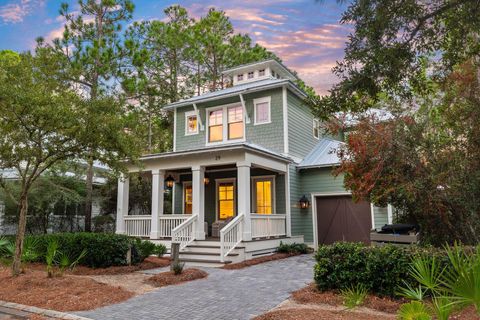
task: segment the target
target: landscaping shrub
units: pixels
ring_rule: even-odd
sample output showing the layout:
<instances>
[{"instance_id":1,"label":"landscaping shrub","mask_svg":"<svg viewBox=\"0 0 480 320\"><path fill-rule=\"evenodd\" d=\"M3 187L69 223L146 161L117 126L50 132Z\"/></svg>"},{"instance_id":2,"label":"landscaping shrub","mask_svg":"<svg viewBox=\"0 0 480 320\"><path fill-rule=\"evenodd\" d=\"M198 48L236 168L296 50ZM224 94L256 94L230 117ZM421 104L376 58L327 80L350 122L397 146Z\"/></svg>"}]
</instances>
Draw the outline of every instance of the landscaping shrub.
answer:
<instances>
[{"instance_id":1,"label":"landscaping shrub","mask_svg":"<svg viewBox=\"0 0 480 320\"><path fill-rule=\"evenodd\" d=\"M414 246L408 247L400 247L389 245L378 247L373 247L358 243L348 243L340 242L333 245L325 246L320 246L316 255L316 264L314 268L314 276L316 284L320 290L341 289L347 289L354 285L362 286L368 291L381 296L396 296L400 287L409 284L413 287L418 286L409 271L412 258L420 256L437 256L443 265L447 262L445 252L438 249L430 248L422 248Z\"/></svg>"},{"instance_id":2,"label":"landscaping shrub","mask_svg":"<svg viewBox=\"0 0 480 320\"><path fill-rule=\"evenodd\" d=\"M32 235L27 237L27 239L35 239L38 243L37 248L40 257L37 261L43 261L46 253L49 241L58 241L58 250L66 254L71 257L77 257L81 255L85 249L87 253L82 258L79 264L95 268L128 265L127 256L128 249L132 248L132 263L138 263L144 260L151 244L143 244L140 240L123 235L106 233L58 233L56 234Z\"/></svg>"},{"instance_id":3,"label":"landscaping shrub","mask_svg":"<svg viewBox=\"0 0 480 320\"><path fill-rule=\"evenodd\" d=\"M277 252L282 253L287 253L304 254L308 253L309 249L307 245L305 243L301 243L285 244L281 241L280 244L278 248L277 247Z\"/></svg>"}]
</instances>

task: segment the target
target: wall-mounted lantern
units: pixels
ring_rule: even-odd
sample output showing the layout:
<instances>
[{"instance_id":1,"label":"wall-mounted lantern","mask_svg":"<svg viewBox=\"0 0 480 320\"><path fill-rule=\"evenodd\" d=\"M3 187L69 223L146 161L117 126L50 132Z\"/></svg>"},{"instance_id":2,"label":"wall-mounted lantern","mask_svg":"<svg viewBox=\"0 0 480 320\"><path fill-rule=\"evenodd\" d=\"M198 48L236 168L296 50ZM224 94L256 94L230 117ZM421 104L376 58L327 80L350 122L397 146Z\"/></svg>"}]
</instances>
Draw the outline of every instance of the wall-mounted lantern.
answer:
<instances>
[{"instance_id":1,"label":"wall-mounted lantern","mask_svg":"<svg viewBox=\"0 0 480 320\"><path fill-rule=\"evenodd\" d=\"M300 208L303 209L308 209L310 205L310 201L308 199L304 194L299 201Z\"/></svg>"},{"instance_id":2,"label":"wall-mounted lantern","mask_svg":"<svg viewBox=\"0 0 480 320\"><path fill-rule=\"evenodd\" d=\"M173 187L175 180L170 174L166 179L165 182L166 182L166 186L169 188L173 188Z\"/></svg>"},{"instance_id":3,"label":"wall-mounted lantern","mask_svg":"<svg viewBox=\"0 0 480 320\"><path fill-rule=\"evenodd\" d=\"M204 179L204 185L208 185L210 183L210 179L209 178L205 176Z\"/></svg>"}]
</instances>

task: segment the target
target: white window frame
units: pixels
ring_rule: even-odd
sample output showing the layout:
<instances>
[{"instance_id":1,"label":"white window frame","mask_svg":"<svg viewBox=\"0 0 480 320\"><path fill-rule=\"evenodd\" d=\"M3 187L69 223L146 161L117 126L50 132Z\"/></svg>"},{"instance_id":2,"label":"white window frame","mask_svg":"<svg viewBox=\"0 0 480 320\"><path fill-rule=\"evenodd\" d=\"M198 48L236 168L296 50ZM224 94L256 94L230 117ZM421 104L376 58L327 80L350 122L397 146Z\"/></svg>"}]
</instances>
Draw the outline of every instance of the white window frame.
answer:
<instances>
[{"instance_id":1,"label":"white window frame","mask_svg":"<svg viewBox=\"0 0 480 320\"><path fill-rule=\"evenodd\" d=\"M237 74L236 77L236 81L244 81L245 79L244 74Z\"/></svg>"},{"instance_id":2,"label":"white window frame","mask_svg":"<svg viewBox=\"0 0 480 320\"><path fill-rule=\"evenodd\" d=\"M185 112L185 136L195 135L198 134L199 130L199 121L197 112L193 111L188 111L190 112ZM197 121L196 125L196 129L195 132L189 132L188 129L188 118L194 116L195 116Z\"/></svg>"},{"instance_id":3,"label":"white window frame","mask_svg":"<svg viewBox=\"0 0 480 320\"><path fill-rule=\"evenodd\" d=\"M275 180L276 176L274 175L265 175L261 176L252 176L251 179L251 207L252 211L254 214L258 214L256 206L256 188L255 183L258 181L265 181L267 180L272 181L272 213L270 214L277 214L276 209L276 182Z\"/></svg>"},{"instance_id":4,"label":"white window frame","mask_svg":"<svg viewBox=\"0 0 480 320\"><path fill-rule=\"evenodd\" d=\"M264 97L255 99L253 100L254 108L254 125L258 125L267 124L271 123L271 96L267 96L269 97ZM257 120L257 104L261 104L259 103L268 103L268 119L267 121L259 122Z\"/></svg>"},{"instance_id":5,"label":"white window frame","mask_svg":"<svg viewBox=\"0 0 480 320\"><path fill-rule=\"evenodd\" d=\"M215 179L215 199L216 213L215 220L216 222L223 221L225 220L219 220L219 205L218 207L219 201L218 192L220 183L228 183L233 182L233 188L234 186L233 194L234 210L234 214L233 219L237 216L238 212L237 207L237 185L236 178L221 178L219 179Z\"/></svg>"},{"instance_id":6,"label":"white window frame","mask_svg":"<svg viewBox=\"0 0 480 320\"><path fill-rule=\"evenodd\" d=\"M265 69L262 69L258 70L258 76L261 77L262 77L266 75L266 70ZM262 73L264 74L261 74Z\"/></svg>"},{"instance_id":7,"label":"white window frame","mask_svg":"<svg viewBox=\"0 0 480 320\"><path fill-rule=\"evenodd\" d=\"M247 80L250 80L255 78L255 71L249 71L251 72L247 72Z\"/></svg>"},{"instance_id":8,"label":"white window frame","mask_svg":"<svg viewBox=\"0 0 480 320\"><path fill-rule=\"evenodd\" d=\"M243 113L245 113L245 110L240 102L233 103L214 107L206 108L206 146L207 146L236 143L241 142L245 142L246 132L246 127L245 114L243 114L243 138L228 140L228 108L235 107L242 107ZM222 110L222 125L223 125L222 129L223 139L222 141L210 142L209 139L209 113L216 110Z\"/></svg>"},{"instance_id":9,"label":"white window frame","mask_svg":"<svg viewBox=\"0 0 480 320\"><path fill-rule=\"evenodd\" d=\"M321 128L321 123L319 119L313 119L312 126L312 134L315 139L319 140L321 136L320 130ZM318 126L318 136L315 135L315 130Z\"/></svg>"}]
</instances>

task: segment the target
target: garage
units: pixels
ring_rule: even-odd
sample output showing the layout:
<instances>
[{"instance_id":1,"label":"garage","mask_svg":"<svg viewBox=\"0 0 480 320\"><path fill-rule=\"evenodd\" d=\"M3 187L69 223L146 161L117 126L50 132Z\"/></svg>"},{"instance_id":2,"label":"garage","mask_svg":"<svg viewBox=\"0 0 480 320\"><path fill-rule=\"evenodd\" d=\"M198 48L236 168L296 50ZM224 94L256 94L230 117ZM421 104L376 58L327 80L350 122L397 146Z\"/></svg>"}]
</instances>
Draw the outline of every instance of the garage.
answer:
<instances>
[{"instance_id":1,"label":"garage","mask_svg":"<svg viewBox=\"0 0 480 320\"><path fill-rule=\"evenodd\" d=\"M370 231L372 227L371 207L368 202L362 201L355 203L350 195L344 195L340 196L319 196L315 198L315 203L317 227L317 234L318 244L331 244L338 241L359 242L370 243Z\"/></svg>"}]
</instances>

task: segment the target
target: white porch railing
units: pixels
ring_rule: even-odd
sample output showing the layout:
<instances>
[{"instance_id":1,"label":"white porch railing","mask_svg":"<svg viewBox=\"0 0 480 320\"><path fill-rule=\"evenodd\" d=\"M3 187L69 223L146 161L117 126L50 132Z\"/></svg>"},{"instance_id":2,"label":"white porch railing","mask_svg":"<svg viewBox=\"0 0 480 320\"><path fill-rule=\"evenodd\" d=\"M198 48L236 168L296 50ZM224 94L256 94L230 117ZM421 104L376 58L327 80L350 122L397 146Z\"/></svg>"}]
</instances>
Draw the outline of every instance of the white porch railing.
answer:
<instances>
[{"instance_id":1,"label":"white porch railing","mask_svg":"<svg viewBox=\"0 0 480 320\"><path fill-rule=\"evenodd\" d=\"M251 226L252 238L264 238L284 236L286 235L286 214L251 214Z\"/></svg>"},{"instance_id":2,"label":"white porch railing","mask_svg":"<svg viewBox=\"0 0 480 320\"><path fill-rule=\"evenodd\" d=\"M163 238L172 237L172 230L176 228L190 217L193 216L189 214L187 215L183 215L169 214L167 215L160 215L159 218L159 237Z\"/></svg>"},{"instance_id":3,"label":"white porch railing","mask_svg":"<svg viewBox=\"0 0 480 320\"><path fill-rule=\"evenodd\" d=\"M242 242L243 238L243 230L244 216L245 215L241 214L228 223L225 227L220 230L220 246L221 252L220 257L222 263L224 260L228 255L236 246Z\"/></svg>"},{"instance_id":4,"label":"white porch railing","mask_svg":"<svg viewBox=\"0 0 480 320\"><path fill-rule=\"evenodd\" d=\"M172 241L180 244L180 250L184 249L188 244L192 243L195 239L195 228L198 221L198 215L193 215L183 222L171 231Z\"/></svg>"},{"instance_id":5,"label":"white porch railing","mask_svg":"<svg viewBox=\"0 0 480 320\"><path fill-rule=\"evenodd\" d=\"M149 237L151 230L151 215L132 215L130 216L124 216L125 224L125 233L130 236L143 237Z\"/></svg>"}]
</instances>

